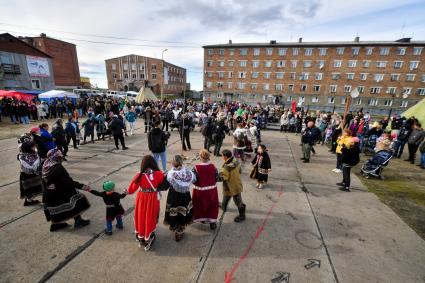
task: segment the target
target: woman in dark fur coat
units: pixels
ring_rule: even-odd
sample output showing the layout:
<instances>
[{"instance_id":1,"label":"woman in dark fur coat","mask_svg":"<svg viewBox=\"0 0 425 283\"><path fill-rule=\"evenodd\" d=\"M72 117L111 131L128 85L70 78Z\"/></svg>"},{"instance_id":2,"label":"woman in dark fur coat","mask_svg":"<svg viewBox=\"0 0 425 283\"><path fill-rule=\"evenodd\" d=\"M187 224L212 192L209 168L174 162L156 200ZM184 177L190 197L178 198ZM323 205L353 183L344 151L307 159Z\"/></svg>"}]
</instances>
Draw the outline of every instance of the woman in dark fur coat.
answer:
<instances>
[{"instance_id":1,"label":"woman in dark fur coat","mask_svg":"<svg viewBox=\"0 0 425 283\"><path fill-rule=\"evenodd\" d=\"M254 167L253 168L250 177L257 180L257 185L255 186L259 189L262 189L264 184L266 184L268 180L268 175L271 170L271 162L266 148L265 145L259 144L261 145L258 145L257 153L253 160L251 162Z\"/></svg>"}]
</instances>

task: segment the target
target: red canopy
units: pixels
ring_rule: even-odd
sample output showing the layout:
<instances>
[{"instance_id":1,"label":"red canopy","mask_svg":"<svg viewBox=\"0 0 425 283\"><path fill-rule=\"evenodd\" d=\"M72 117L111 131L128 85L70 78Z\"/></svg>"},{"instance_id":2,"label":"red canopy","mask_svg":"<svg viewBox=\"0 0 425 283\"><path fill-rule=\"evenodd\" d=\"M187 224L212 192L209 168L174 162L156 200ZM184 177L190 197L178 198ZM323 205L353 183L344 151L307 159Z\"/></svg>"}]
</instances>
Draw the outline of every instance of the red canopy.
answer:
<instances>
[{"instance_id":1,"label":"red canopy","mask_svg":"<svg viewBox=\"0 0 425 283\"><path fill-rule=\"evenodd\" d=\"M0 90L0 99L8 97L8 98L12 98L13 97L19 100L23 100L27 102L31 102L34 97L33 95L19 92L15 91L12 91Z\"/></svg>"}]
</instances>

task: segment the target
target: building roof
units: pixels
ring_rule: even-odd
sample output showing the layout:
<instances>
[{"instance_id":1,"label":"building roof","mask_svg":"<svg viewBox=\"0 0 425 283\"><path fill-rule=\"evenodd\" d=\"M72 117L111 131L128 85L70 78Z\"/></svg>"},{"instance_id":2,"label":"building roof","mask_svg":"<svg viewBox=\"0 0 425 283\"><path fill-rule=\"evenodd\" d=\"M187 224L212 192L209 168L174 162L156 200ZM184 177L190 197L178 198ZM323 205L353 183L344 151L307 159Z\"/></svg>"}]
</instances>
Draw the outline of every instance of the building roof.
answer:
<instances>
[{"instance_id":1,"label":"building roof","mask_svg":"<svg viewBox=\"0 0 425 283\"><path fill-rule=\"evenodd\" d=\"M4 34L0 34L0 51L8 52L12 53L23 54L27 55L36 56L48 58L52 58L51 56L19 39L8 33L2 33Z\"/></svg>"},{"instance_id":2,"label":"building roof","mask_svg":"<svg viewBox=\"0 0 425 283\"><path fill-rule=\"evenodd\" d=\"M230 42L225 44L216 44L201 46L204 48L230 48L235 47L239 48L244 47L325 47L348 46L374 46L378 45L383 46L425 46L425 41L411 41L410 38L404 38L396 41L333 41L311 42L281 42L271 41L268 43L234 43Z\"/></svg>"},{"instance_id":3,"label":"building roof","mask_svg":"<svg viewBox=\"0 0 425 283\"><path fill-rule=\"evenodd\" d=\"M35 39L52 40L58 41L62 43L68 44L76 46L74 43L72 43L60 40L55 38L49 37L45 34L43 32L40 36L32 37L29 38Z\"/></svg>"},{"instance_id":4,"label":"building roof","mask_svg":"<svg viewBox=\"0 0 425 283\"><path fill-rule=\"evenodd\" d=\"M126 57L131 56L135 56L142 57L150 59L162 61L160 60L162 59L150 57L141 55L133 54L127 54L129 55L125 55L117 57L106 59L104 60L107 61L113 60ZM171 65L175 67L179 67L178 68L186 70L186 69L177 65L176 65L164 60L164 63Z\"/></svg>"}]
</instances>

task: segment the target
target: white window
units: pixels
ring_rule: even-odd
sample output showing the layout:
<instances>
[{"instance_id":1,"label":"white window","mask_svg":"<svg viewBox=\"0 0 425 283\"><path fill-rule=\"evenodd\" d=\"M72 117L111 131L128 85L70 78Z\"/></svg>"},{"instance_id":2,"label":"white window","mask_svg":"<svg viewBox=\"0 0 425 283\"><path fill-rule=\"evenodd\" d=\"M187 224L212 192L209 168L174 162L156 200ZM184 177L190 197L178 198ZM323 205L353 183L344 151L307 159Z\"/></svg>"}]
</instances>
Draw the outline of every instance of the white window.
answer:
<instances>
[{"instance_id":1,"label":"white window","mask_svg":"<svg viewBox=\"0 0 425 283\"><path fill-rule=\"evenodd\" d=\"M378 100L373 98L369 99L368 100L368 105L371 106L377 106L378 104Z\"/></svg>"},{"instance_id":2,"label":"white window","mask_svg":"<svg viewBox=\"0 0 425 283\"><path fill-rule=\"evenodd\" d=\"M320 90L320 85L314 85L313 88L314 93L315 92L319 92Z\"/></svg>"},{"instance_id":3,"label":"white window","mask_svg":"<svg viewBox=\"0 0 425 283\"><path fill-rule=\"evenodd\" d=\"M283 89L283 84L276 84L275 86L275 90L280 91L284 90Z\"/></svg>"},{"instance_id":4,"label":"white window","mask_svg":"<svg viewBox=\"0 0 425 283\"><path fill-rule=\"evenodd\" d=\"M136 71L137 67L136 69L136 64L134 63L131 64L131 69L132 71Z\"/></svg>"},{"instance_id":5,"label":"white window","mask_svg":"<svg viewBox=\"0 0 425 283\"><path fill-rule=\"evenodd\" d=\"M412 70L417 69L418 67L419 61L410 61L409 64L409 69Z\"/></svg>"},{"instance_id":6,"label":"white window","mask_svg":"<svg viewBox=\"0 0 425 283\"><path fill-rule=\"evenodd\" d=\"M282 68L285 67L285 61L284 60L281 60L277 61L277 66L278 68Z\"/></svg>"},{"instance_id":7,"label":"white window","mask_svg":"<svg viewBox=\"0 0 425 283\"><path fill-rule=\"evenodd\" d=\"M208 55L210 56L214 54L214 50L212 49L208 49Z\"/></svg>"},{"instance_id":8,"label":"white window","mask_svg":"<svg viewBox=\"0 0 425 283\"><path fill-rule=\"evenodd\" d=\"M156 73L152 73L151 77L152 75L152 80L156 80L157 78L157 74Z\"/></svg>"},{"instance_id":9,"label":"white window","mask_svg":"<svg viewBox=\"0 0 425 283\"><path fill-rule=\"evenodd\" d=\"M272 67L272 61L265 61L265 67L268 68Z\"/></svg>"},{"instance_id":10,"label":"white window","mask_svg":"<svg viewBox=\"0 0 425 283\"><path fill-rule=\"evenodd\" d=\"M257 94L252 94L251 97L252 95L252 99L257 99Z\"/></svg>"},{"instance_id":11,"label":"white window","mask_svg":"<svg viewBox=\"0 0 425 283\"><path fill-rule=\"evenodd\" d=\"M289 84L288 86L288 90L292 92L294 89L294 85L293 84ZM291 98L291 100L292 100L292 99Z\"/></svg>"},{"instance_id":12,"label":"white window","mask_svg":"<svg viewBox=\"0 0 425 283\"><path fill-rule=\"evenodd\" d=\"M421 55L423 47L414 47L413 50L413 55Z\"/></svg>"},{"instance_id":13,"label":"white window","mask_svg":"<svg viewBox=\"0 0 425 283\"><path fill-rule=\"evenodd\" d=\"M297 61L296 60L292 60L291 63L291 68L296 68L297 66Z\"/></svg>"},{"instance_id":14,"label":"white window","mask_svg":"<svg viewBox=\"0 0 425 283\"><path fill-rule=\"evenodd\" d=\"M347 73L347 80L353 80L354 78L354 73Z\"/></svg>"},{"instance_id":15,"label":"white window","mask_svg":"<svg viewBox=\"0 0 425 283\"><path fill-rule=\"evenodd\" d=\"M311 56L313 52L313 48L305 48L305 56Z\"/></svg>"},{"instance_id":16,"label":"white window","mask_svg":"<svg viewBox=\"0 0 425 283\"><path fill-rule=\"evenodd\" d=\"M311 98L313 99L311 100L313 104L314 103L318 103L319 102L319 98L316 96Z\"/></svg>"},{"instance_id":17,"label":"white window","mask_svg":"<svg viewBox=\"0 0 425 283\"><path fill-rule=\"evenodd\" d=\"M360 93L364 93L364 86L358 86L357 89L359 92Z\"/></svg>"},{"instance_id":18,"label":"white window","mask_svg":"<svg viewBox=\"0 0 425 283\"><path fill-rule=\"evenodd\" d=\"M386 93L391 94L395 94L396 92L396 87L387 87L387 89Z\"/></svg>"},{"instance_id":19,"label":"white window","mask_svg":"<svg viewBox=\"0 0 425 283\"><path fill-rule=\"evenodd\" d=\"M213 65L213 61L212 60L208 60L207 63L207 67L212 67Z\"/></svg>"},{"instance_id":20,"label":"white window","mask_svg":"<svg viewBox=\"0 0 425 283\"><path fill-rule=\"evenodd\" d=\"M257 89L257 83L252 83L251 86L252 91L253 90Z\"/></svg>"},{"instance_id":21,"label":"white window","mask_svg":"<svg viewBox=\"0 0 425 283\"><path fill-rule=\"evenodd\" d=\"M324 60L321 60L317 61L317 66L319 69L323 69L325 65L325 61Z\"/></svg>"},{"instance_id":22,"label":"white window","mask_svg":"<svg viewBox=\"0 0 425 283\"><path fill-rule=\"evenodd\" d=\"M377 61L376 63L376 67L379 68L386 68L386 66L387 62L385 61Z\"/></svg>"},{"instance_id":23,"label":"white window","mask_svg":"<svg viewBox=\"0 0 425 283\"><path fill-rule=\"evenodd\" d=\"M246 56L248 51L247 48L243 48L239 49L239 55Z\"/></svg>"},{"instance_id":24,"label":"white window","mask_svg":"<svg viewBox=\"0 0 425 283\"><path fill-rule=\"evenodd\" d=\"M327 53L327 48L319 48L319 55L321 56L325 56Z\"/></svg>"},{"instance_id":25,"label":"white window","mask_svg":"<svg viewBox=\"0 0 425 283\"><path fill-rule=\"evenodd\" d=\"M213 87L212 86L212 82L208 81L206 83L206 87L209 88Z\"/></svg>"},{"instance_id":26,"label":"white window","mask_svg":"<svg viewBox=\"0 0 425 283\"><path fill-rule=\"evenodd\" d=\"M129 64L125 63L123 65L123 70L127 71L128 69L128 65Z\"/></svg>"},{"instance_id":27,"label":"white window","mask_svg":"<svg viewBox=\"0 0 425 283\"><path fill-rule=\"evenodd\" d=\"M383 80L384 78L384 74L375 74L374 76L374 80L377 82L379 82Z\"/></svg>"},{"instance_id":28,"label":"white window","mask_svg":"<svg viewBox=\"0 0 425 283\"><path fill-rule=\"evenodd\" d=\"M358 47L352 47L352 55L358 55L359 53L360 48Z\"/></svg>"},{"instance_id":29,"label":"white window","mask_svg":"<svg viewBox=\"0 0 425 283\"><path fill-rule=\"evenodd\" d=\"M278 54L279 56L283 56L286 55L287 49L288 48L279 48L278 50Z\"/></svg>"},{"instance_id":30,"label":"white window","mask_svg":"<svg viewBox=\"0 0 425 283\"><path fill-rule=\"evenodd\" d=\"M312 61L303 61L303 67L306 68L310 68L312 65Z\"/></svg>"},{"instance_id":31,"label":"white window","mask_svg":"<svg viewBox=\"0 0 425 283\"><path fill-rule=\"evenodd\" d=\"M402 94L408 95L412 94L411 93L412 88L410 87L403 87L402 90Z\"/></svg>"},{"instance_id":32,"label":"white window","mask_svg":"<svg viewBox=\"0 0 425 283\"><path fill-rule=\"evenodd\" d=\"M381 87L371 87L370 89L370 93L373 94L379 94L381 90Z\"/></svg>"},{"instance_id":33,"label":"white window","mask_svg":"<svg viewBox=\"0 0 425 283\"><path fill-rule=\"evenodd\" d=\"M398 47L397 50L397 55L405 55L406 51L406 47Z\"/></svg>"},{"instance_id":34,"label":"white window","mask_svg":"<svg viewBox=\"0 0 425 283\"><path fill-rule=\"evenodd\" d=\"M336 93L337 89L337 85L330 85L330 93Z\"/></svg>"},{"instance_id":35,"label":"white window","mask_svg":"<svg viewBox=\"0 0 425 283\"><path fill-rule=\"evenodd\" d=\"M417 95L425 95L425 88L418 88L417 91Z\"/></svg>"},{"instance_id":36,"label":"white window","mask_svg":"<svg viewBox=\"0 0 425 283\"><path fill-rule=\"evenodd\" d=\"M252 61L252 64L253 68L258 68L260 64L260 61Z\"/></svg>"},{"instance_id":37,"label":"white window","mask_svg":"<svg viewBox=\"0 0 425 283\"><path fill-rule=\"evenodd\" d=\"M393 81L399 81L400 74L391 74L391 76L390 80Z\"/></svg>"},{"instance_id":38,"label":"white window","mask_svg":"<svg viewBox=\"0 0 425 283\"><path fill-rule=\"evenodd\" d=\"M406 74L406 81L414 81L415 79L415 74Z\"/></svg>"},{"instance_id":39,"label":"white window","mask_svg":"<svg viewBox=\"0 0 425 283\"><path fill-rule=\"evenodd\" d=\"M156 70L157 69L156 66L157 68L156 64L152 64L151 66L152 70Z\"/></svg>"},{"instance_id":40,"label":"white window","mask_svg":"<svg viewBox=\"0 0 425 283\"><path fill-rule=\"evenodd\" d=\"M220 99L222 98L223 94L221 93L217 93L217 98Z\"/></svg>"},{"instance_id":41,"label":"white window","mask_svg":"<svg viewBox=\"0 0 425 283\"><path fill-rule=\"evenodd\" d=\"M342 60L334 60L334 67L337 68L341 67L342 63Z\"/></svg>"},{"instance_id":42,"label":"white window","mask_svg":"<svg viewBox=\"0 0 425 283\"><path fill-rule=\"evenodd\" d=\"M219 65L219 67L224 67L225 63L224 61L218 61Z\"/></svg>"},{"instance_id":43,"label":"white window","mask_svg":"<svg viewBox=\"0 0 425 283\"><path fill-rule=\"evenodd\" d=\"M218 74L219 78L224 78L224 72L223 71L219 71Z\"/></svg>"},{"instance_id":44,"label":"white window","mask_svg":"<svg viewBox=\"0 0 425 283\"><path fill-rule=\"evenodd\" d=\"M263 84L263 90L269 90L269 84L267 83L265 84Z\"/></svg>"},{"instance_id":45,"label":"white window","mask_svg":"<svg viewBox=\"0 0 425 283\"><path fill-rule=\"evenodd\" d=\"M259 56L260 54L260 48L254 48L253 52L254 56Z\"/></svg>"},{"instance_id":46,"label":"white window","mask_svg":"<svg viewBox=\"0 0 425 283\"><path fill-rule=\"evenodd\" d=\"M252 78L258 78L259 74L259 72L252 72Z\"/></svg>"},{"instance_id":47,"label":"white window","mask_svg":"<svg viewBox=\"0 0 425 283\"><path fill-rule=\"evenodd\" d=\"M269 72L264 72L263 75L265 79L270 79L271 73Z\"/></svg>"},{"instance_id":48,"label":"white window","mask_svg":"<svg viewBox=\"0 0 425 283\"><path fill-rule=\"evenodd\" d=\"M142 71L144 71L145 67L145 65L144 64L140 64L139 66L139 70Z\"/></svg>"},{"instance_id":49,"label":"white window","mask_svg":"<svg viewBox=\"0 0 425 283\"><path fill-rule=\"evenodd\" d=\"M243 61L239 61L239 66L242 67L246 67L247 65L247 61L245 60L241 60Z\"/></svg>"},{"instance_id":50,"label":"white window","mask_svg":"<svg viewBox=\"0 0 425 283\"><path fill-rule=\"evenodd\" d=\"M225 49L219 49L219 55L222 56L223 56L225 51L223 50Z\"/></svg>"},{"instance_id":51,"label":"white window","mask_svg":"<svg viewBox=\"0 0 425 283\"><path fill-rule=\"evenodd\" d=\"M302 80L308 80L309 74L310 73L302 72L299 79Z\"/></svg>"},{"instance_id":52,"label":"white window","mask_svg":"<svg viewBox=\"0 0 425 283\"><path fill-rule=\"evenodd\" d=\"M399 69L402 68L403 62L404 61L395 61L394 63L394 67L395 69Z\"/></svg>"},{"instance_id":53,"label":"white window","mask_svg":"<svg viewBox=\"0 0 425 283\"><path fill-rule=\"evenodd\" d=\"M344 51L344 47L339 47L337 48L336 49L336 54L339 55L343 55Z\"/></svg>"},{"instance_id":54,"label":"white window","mask_svg":"<svg viewBox=\"0 0 425 283\"><path fill-rule=\"evenodd\" d=\"M421 78L421 82L425 82L425 74L422 74Z\"/></svg>"},{"instance_id":55,"label":"white window","mask_svg":"<svg viewBox=\"0 0 425 283\"><path fill-rule=\"evenodd\" d=\"M229 54L230 56L234 56L234 49L229 49Z\"/></svg>"},{"instance_id":56,"label":"white window","mask_svg":"<svg viewBox=\"0 0 425 283\"><path fill-rule=\"evenodd\" d=\"M288 102L291 102L292 100L292 96L288 96L287 99Z\"/></svg>"},{"instance_id":57,"label":"white window","mask_svg":"<svg viewBox=\"0 0 425 283\"><path fill-rule=\"evenodd\" d=\"M276 79L283 79L284 77L284 72L276 72Z\"/></svg>"},{"instance_id":58,"label":"white window","mask_svg":"<svg viewBox=\"0 0 425 283\"><path fill-rule=\"evenodd\" d=\"M246 72L239 72L238 78L246 78Z\"/></svg>"},{"instance_id":59,"label":"white window","mask_svg":"<svg viewBox=\"0 0 425 283\"><path fill-rule=\"evenodd\" d=\"M328 97L328 103L330 104L334 104L335 102L335 101L334 97Z\"/></svg>"},{"instance_id":60,"label":"white window","mask_svg":"<svg viewBox=\"0 0 425 283\"><path fill-rule=\"evenodd\" d=\"M408 104L408 101L401 101L400 106L400 107L407 108Z\"/></svg>"},{"instance_id":61,"label":"white window","mask_svg":"<svg viewBox=\"0 0 425 283\"><path fill-rule=\"evenodd\" d=\"M360 76L360 80L364 81L367 80L367 75L369 74L365 73L361 73Z\"/></svg>"},{"instance_id":62,"label":"white window","mask_svg":"<svg viewBox=\"0 0 425 283\"><path fill-rule=\"evenodd\" d=\"M348 85L345 85L344 88L344 92L347 93L351 92L352 86Z\"/></svg>"},{"instance_id":63,"label":"white window","mask_svg":"<svg viewBox=\"0 0 425 283\"><path fill-rule=\"evenodd\" d=\"M324 73L315 73L315 80L322 80L323 74Z\"/></svg>"},{"instance_id":64,"label":"white window","mask_svg":"<svg viewBox=\"0 0 425 283\"><path fill-rule=\"evenodd\" d=\"M245 87L245 83L239 82L238 83L238 89L244 89Z\"/></svg>"},{"instance_id":65,"label":"white window","mask_svg":"<svg viewBox=\"0 0 425 283\"><path fill-rule=\"evenodd\" d=\"M361 98L357 98L355 101L356 106L357 105L361 105L362 101Z\"/></svg>"},{"instance_id":66,"label":"white window","mask_svg":"<svg viewBox=\"0 0 425 283\"><path fill-rule=\"evenodd\" d=\"M300 86L300 91L305 92L307 89L307 85L303 84L301 85Z\"/></svg>"},{"instance_id":67,"label":"white window","mask_svg":"<svg viewBox=\"0 0 425 283\"><path fill-rule=\"evenodd\" d=\"M224 83L222 82L217 82L217 88L219 88L219 89L224 87Z\"/></svg>"},{"instance_id":68,"label":"white window","mask_svg":"<svg viewBox=\"0 0 425 283\"><path fill-rule=\"evenodd\" d=\"M388 55L389 53L390 48L388 47L381 47L380 50L380 55Z\"/></svg>"},{"instance_id":69,"label":"white window","mask_svg":"<svg viewBox=\"0 0 425 283\"><path fill-rule=\"evenodd\" d=\"M346 103L346 99L347 98L343 97L341 99L341 104L345 104Z\"/></svg>"},{"instance_id":70,"label":"white window","mask_svg":"<svg viewBox=\"0 0 425 283\"><path fill-rule=\"evenodd\" d=\"M357 61L358 60L349 60L348 63L348 67L352 68L356 67Z\"/></svg>"},{"instance_id":71,"label":"white window","mask_svg":"<svg viewBox=\"0 0 425 283\"><path fill-rule=\"evenodd\" d=\"M117 70L116 69L116 64L114 63L113 62L111 66L113 71Z\"/></svg>"},{"instance_id":72,"label":"white window","mask_svg":"<svg viewBox=\"0 0 425 283\"><path fill-rule=\"evenodd\" d=\"M340 79L340 73L333 73L332 72L331 77L333 80L337 80Z\"/></svg>"},{"instance_id":73,"label":"white window","mask_svg":"<svg viewBox=\"0 0 425 283\"><path fill-rule=\"evenodd\" d=\"M124 75L124 79L128 79L129 78L128 73L125 73Z\"/></svg>"},{"instance_id":74,"label":"white window","mask_svg":"<svg viewBox=\"0 0 425 283\"><path fill-rule=\"evenodd\" d=\"M145 74L144 73L140 73L140 79L145 79Z\"/></svg>"},{"instance_id":75,"label":"white window","mask_svg":"<svg viewBox=\"0 0 425 283\"><path fill-rule=\"evenodd\" d=\"M229 71L228 74L228 78L232 78L233 76L233 71Z\"/></svg>"},{"instance_id":76,"label":"white window","mask_svg":"<svg viewBox=\"0 0 425 283\"><path fill-rule=\"evenodd\" d=\"M270 56L271 55L273 54L273 48L267 48L266 50L266 54Z\"/></svg>"},{"instance_id":77,"label":"white window","mask_svg":"<svg viewBox=\"0 0 425 283\"><path fill-rule=\"evenodd\" d=\"M363 68L369 68L370 64L370 60L363 60L362 64L363 66Z\"/></svg>"},{"instance_id":78,"label":"white window","mask_svg":"<svg viewBox=\"0 0 425 283\"><path fill-rule=\"evenodd\" d=\"M228 89L233 89L233 82L228 82Z\"/></svg>"},{"instance_id":79,"label":"white window","mask_svg":"<svg viewBox=\"0 0 425 283\"><path fill-rule=\"evenodd\" d=\"M41 87L40 80L38 79L31 79L31 83L32 89L40 89Z\"/></svg>"},{"instance_id":80,"label":"white window","mask_svg":"<svg viewBox=\"0 0 425 283\"><path fill-rule=\"evenodd\" d=\"M366 47L366 55L372 55L373 49L373 47Z\"/></svg>"},{"instance_id":81,"label":"white window","mask_svg":"<svg viewBox=\"0 0 425 283\"><path fill-rule=\"evenodd\" d=\"M234 65L234 61L233 60L229 60L228 63L228 64L229 67L233 67Z\"/></svg>"},{"instance_id":82,"label":"white window","mask_svg":"<svg viewBox=\"0 0 425 283\"><path fill-rule=\"evenodd\" d=\"M292 54L293 56L297 56L299 52L299 48L292 48Z\"/></svg>"},{"instance_id":83,"label":"white window","mask_svg":"<svg viewBox=\"0 0 425 283\"><path fill-rule=\"evenodd\" d=\"M291 72L290 75L290 79L295 79L296 77L296 73L295 72Z\"/></svg>"}]
</instances>

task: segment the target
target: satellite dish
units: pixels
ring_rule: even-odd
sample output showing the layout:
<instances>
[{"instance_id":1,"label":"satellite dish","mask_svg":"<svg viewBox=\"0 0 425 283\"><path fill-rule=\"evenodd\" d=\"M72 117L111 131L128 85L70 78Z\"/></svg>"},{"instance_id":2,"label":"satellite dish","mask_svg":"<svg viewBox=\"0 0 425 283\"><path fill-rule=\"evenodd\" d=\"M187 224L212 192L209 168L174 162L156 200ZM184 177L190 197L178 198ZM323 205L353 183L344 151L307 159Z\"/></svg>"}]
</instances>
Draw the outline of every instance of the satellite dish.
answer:
<instances>
[{"instance_id":1,"label":"satellite dish","mask_svg":"<svg viewBox=\"0 0 425 283\"><path fill-rule=\"evenodd\" d=\"M359 95L360 94L357 88L353 89L355 90L352 90L350 94L352 98L357 98Z\"/></svg>"},{"instance_id":2,"label":"satellite dish","mask_svg":"<svg viewBox=\"0 0 425 283\"><path fill-rule=\"evenodd\" d=\"M407 95L406 93L402 95L402 98L406 99L407 97L408 99L408 93Z\"/></svg>"}]
</instances>

